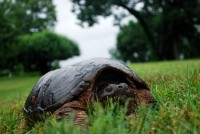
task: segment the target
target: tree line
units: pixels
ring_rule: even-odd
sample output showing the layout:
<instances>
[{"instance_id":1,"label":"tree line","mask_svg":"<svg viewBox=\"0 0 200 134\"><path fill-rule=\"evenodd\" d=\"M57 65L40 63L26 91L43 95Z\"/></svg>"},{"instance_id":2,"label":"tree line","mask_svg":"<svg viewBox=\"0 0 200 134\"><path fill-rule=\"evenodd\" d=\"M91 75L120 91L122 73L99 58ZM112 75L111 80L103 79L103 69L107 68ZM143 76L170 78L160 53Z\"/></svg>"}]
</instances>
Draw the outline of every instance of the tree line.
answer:
<instances>
[{"instance_id":1,"label":"tree line","mask_svg":"<svg viewBox=\"0 0 200 134\"><path fill-rule=\"evenodd\" d=\"M200 0L134 0L71 0L73 4L73 9L72 11L77 17L81 26L92 26L96 23L98 23L99 17L104 16L102 17L114 16L115 18L114 24L120 26L120 32L118 33L116 47L110 50L113 57L126 61L137 62L141 62L163 60L183 59L190 58L196 58L200 57L200 14ZM73 41L61 35L54 33L53 30L56 20L56 16L55 7L52 0L41 1L37 0L0 0L0 74L6 70L12 72L17 70L30 71L37 71L44 73L50 70L58 65L58 61L62 59L66 59L80 54L77 44ZM137 21L131 21L125 25L121 25L121 20L131 15L135 17ZM142 5L140 9L137 9L138 5Z\"/></svg>"}]
</instances>

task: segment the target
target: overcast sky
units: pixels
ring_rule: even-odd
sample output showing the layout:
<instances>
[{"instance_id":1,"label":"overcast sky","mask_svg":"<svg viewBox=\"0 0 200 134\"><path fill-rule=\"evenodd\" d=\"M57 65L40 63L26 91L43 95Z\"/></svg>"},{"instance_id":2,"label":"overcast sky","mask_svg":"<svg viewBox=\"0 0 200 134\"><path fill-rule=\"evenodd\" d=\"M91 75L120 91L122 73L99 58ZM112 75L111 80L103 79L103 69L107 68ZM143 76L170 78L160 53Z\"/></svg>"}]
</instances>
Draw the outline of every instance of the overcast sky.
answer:
<instances>
[{"instance_id":1,"label":"overcast sky","mask_svg":"<svg viewBox=\"0 0 200 134\"><path fill-rule=\"evenodd\" d=\"M76 18L75 13L74 15L71 11L72 7L72 3L68 0L54 0L54 4L56 5L57 18L57 22L55 27L55 31L58 33L68 37L76 42L79 46L81 52L81 56L75 57L66 61L62 61L61 64L62 67L71 64L90 58L95 57L103 57L110 58L109 49L113 47L115 47L116 40L116 36L119 30L118 26L113 26L113 17L110 17L105 19L101 19L99 23L92 27L88 28L83 28L76 24L78 21Z\"/></svg>"}]
</instances>

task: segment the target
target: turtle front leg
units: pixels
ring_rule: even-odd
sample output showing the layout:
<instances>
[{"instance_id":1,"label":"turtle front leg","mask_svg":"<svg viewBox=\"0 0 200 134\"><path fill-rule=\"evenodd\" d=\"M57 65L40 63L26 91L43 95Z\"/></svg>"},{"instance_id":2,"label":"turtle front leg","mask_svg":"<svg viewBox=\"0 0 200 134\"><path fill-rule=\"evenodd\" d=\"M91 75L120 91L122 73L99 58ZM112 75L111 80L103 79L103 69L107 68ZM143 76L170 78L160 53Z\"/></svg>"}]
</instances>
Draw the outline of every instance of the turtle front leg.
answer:
<instances>
[{"instance_id":1,"label":"turtle front leg","mask_svg":"<svg viewBox=\"0 0 200 134\"><path fill-rule=\"evenodd\" d=\"M78 101L74 101L66 103L55 111L54 114L56 117L57 121L60 121L61 119L66 117L73 113L74 115L74 119L73 119L75 124L85 124L87 119L87 115L86 113L85 106L84 106Z\"/></svg>"},{"instance_id":2,"label":"turtle front leg","mask_svg":"<svg viewBox=\"0 0 200 134\"><path fill-rule=\"evenodd\" d=\"M54 116L55 114L58 121L59 121L63 118L70 115L72 113L74 113L74 123L77 124L85 124L87 119L87 116L86 109L92 100L93 96L93 92L89 89L87 90L75 100L71 100L71 101L66 103L59 108L54 112Z\"/></svg>"},{"instance_id":3,"label":"turtle front leg","mask_svg":"<svg viewBox=\"0 0 200 134\"><path fill-rule=\"evenodd\" d=\"M152 94L151 94L149 90L145 89L140 89L135 91L137 91L137 94L139 98L140 104L155 104L156 102L156 101Z\"/></svg>"}]
</instances>

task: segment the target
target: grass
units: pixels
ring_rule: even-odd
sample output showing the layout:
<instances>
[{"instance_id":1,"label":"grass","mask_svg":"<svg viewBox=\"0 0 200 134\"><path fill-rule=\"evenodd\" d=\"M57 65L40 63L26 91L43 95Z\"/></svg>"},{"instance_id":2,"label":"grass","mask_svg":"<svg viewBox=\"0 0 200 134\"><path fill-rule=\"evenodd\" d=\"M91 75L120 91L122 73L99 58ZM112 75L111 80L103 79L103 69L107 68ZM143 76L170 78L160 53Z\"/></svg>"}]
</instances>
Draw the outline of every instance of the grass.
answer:
<instances>
[{"instance_id":1,"label":"grass","mask_svg":"<svg viewBox=\"0 0 200 134\"><path fill-rule=\"evenodd\" d=\"M3 76L5 77L0 77L0 99L4 99L13 98L13 97L15 98L19 97L23 95L27 95L30 91L30 90L37 81L39 78L39 76L29 76L25 75L27 76L19 76L15 77L17 76L11 77L10 78Z\"/></svg>"},{"instance_id":2,"label":"grass","mask_svg":"<svg viewBox=\"0 0 200 134\"><path fill-rule=\"evenodd\" d=\"M94 111L88 113L89 115L88 121L86 126L82 127L74 124L71 118L65 119L58 123L54 117L50 117L44 122L37 122L34 127L30 128L25 124L25 118L22 109L27 96L32 87L39 77L40 76L25 76L8 78L6 77L0 78L0 103L1 107L0 112L0 133L46 133L50 134L59 133L92 133L90 134L115 133L123 134L130 133L134 133L138 134L145 133L176 133L180 134L187 133L191 133L196 134L200 132L200 60L186 60L184 61L176 61L160 62L136 64L130 64L129 67L148 83L154 96L155 96L160 106L158 110L145 107L140 107L135 114L129 117L125 117L125 108L119 108L118 112L114 112L114 107L112 104L104 110L101 107L98 103L94 105Z\"/></svg>"}]
</instances>

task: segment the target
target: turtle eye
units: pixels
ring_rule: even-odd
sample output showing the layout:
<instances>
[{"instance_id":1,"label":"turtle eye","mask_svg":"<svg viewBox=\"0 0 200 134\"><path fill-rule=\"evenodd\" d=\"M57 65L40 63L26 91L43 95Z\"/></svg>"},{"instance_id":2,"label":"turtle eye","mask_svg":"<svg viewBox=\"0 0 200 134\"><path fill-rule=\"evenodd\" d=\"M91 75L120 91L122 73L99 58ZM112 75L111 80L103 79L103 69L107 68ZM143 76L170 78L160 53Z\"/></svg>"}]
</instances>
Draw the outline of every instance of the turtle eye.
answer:
<instances>
[{"instance_id":1,"label":"turtle eye","mask_svg":"<svg viewBox=\"0 0 200 134\"><path fill-rule=\"evenodd\" d=\"M127 86L125 89L126 89L126 92L130 92L130 90Z\"/></svg>"}]
</instances>

